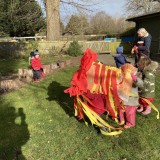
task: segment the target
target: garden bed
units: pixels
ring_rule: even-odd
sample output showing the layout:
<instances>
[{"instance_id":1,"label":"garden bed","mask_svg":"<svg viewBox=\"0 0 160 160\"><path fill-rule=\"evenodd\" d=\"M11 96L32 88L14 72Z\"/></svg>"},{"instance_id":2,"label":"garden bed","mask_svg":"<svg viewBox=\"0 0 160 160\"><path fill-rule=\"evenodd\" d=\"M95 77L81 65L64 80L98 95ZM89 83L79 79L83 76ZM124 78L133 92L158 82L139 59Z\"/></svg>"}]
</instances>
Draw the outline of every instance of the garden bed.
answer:
<instances>
[{"instance_id":1,"label":"garden bed","mask_svg":"<svg viewBox=\"0 0 160 160\"><path fill-rule=\"evenodd\" d=\"M29 83L33 81L33 74L31 69L29 68L19 68L17 74L16 73L8 75L9 76L1 76L0 79L0 94L8 92L8 91L17 89L23 86L27 83ZM45 65L43 65L44 67L44 72L48 75L49 75L60 69L64 69L69 66L79 64L80 62L81 56L77 57L73 57L69 59L63 60L64 59L59 60L56 62Z\"/></svg>"}]
</instances>

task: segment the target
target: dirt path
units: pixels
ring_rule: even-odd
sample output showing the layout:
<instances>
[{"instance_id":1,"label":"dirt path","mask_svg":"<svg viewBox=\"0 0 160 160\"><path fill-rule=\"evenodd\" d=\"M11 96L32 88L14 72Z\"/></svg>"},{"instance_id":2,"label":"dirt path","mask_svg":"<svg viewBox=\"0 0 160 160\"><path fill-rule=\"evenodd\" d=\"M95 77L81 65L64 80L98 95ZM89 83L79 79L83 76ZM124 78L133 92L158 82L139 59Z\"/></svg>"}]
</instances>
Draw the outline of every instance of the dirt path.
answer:
<instances>
[{"instance_id":1,"label":"dirt path","mask_svg":"<svg viewBox=\"0 0 160 160\"><path fill-rule=\"evenodd\" d=\"M115 64L114 57L113 59L112 54L99 54L98 57L98 61L99 61L106 65L113 66L117 66ZM77 57L73 57L71 60L72 65L77 65L75 64L79 65L80 63L81 57L83 56L79 56ZM131 62L133 65L134 63L134 59L132 58L130 58L126 56L127 60Z\"/></svg>"}]
</instances>

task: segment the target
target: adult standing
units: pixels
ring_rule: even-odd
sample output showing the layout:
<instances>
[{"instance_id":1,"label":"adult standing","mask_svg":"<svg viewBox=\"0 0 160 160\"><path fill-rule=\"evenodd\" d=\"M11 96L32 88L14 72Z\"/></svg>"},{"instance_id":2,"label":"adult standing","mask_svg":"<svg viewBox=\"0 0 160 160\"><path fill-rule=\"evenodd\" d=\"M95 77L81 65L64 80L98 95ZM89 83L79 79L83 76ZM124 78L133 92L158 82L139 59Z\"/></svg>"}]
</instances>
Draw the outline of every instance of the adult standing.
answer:
<instances>
[{"instance_id":1,"label":"adult standing","mask_svg":"<svg viewBox=\"0 0 160 160\"><path fill-rule=\"evenodd\" d=\"M138 39L136 43L132 49L132 53L136 54L135 55L135 65L137 64L140 58L145 56L150 58L150 49L152 37L151 36L146 30L145 28L141 28L137 31L138 37Z\"/></svg>"}]
</instances>

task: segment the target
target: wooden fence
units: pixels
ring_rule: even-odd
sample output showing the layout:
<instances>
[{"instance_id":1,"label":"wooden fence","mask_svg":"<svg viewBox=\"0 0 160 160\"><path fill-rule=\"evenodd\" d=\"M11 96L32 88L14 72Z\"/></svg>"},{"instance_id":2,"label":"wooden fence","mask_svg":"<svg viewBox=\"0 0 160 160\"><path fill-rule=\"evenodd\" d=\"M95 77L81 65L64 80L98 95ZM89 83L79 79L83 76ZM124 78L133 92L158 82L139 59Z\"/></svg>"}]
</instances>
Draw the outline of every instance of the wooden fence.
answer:
<instances>
[{"instance_id":1,"label":"wooden fence","mask_svg":"<svg viewBox=\"0 0 160 160\"><path fill-rule=\"evenodd\" d=\"M99 41L78 41L78 43L82 46L82 50L84 51L88 48L89 48L95 52L98 53L113 53L115 52L115 48L120 45L120 42L115 42ZM52 53L50 54L59 53L61 51L65 51L67 50L69 46L72 41L59 41L51 42L45 41L47 42L39 42L38 44L38 48L40 52L45 54Z\"/></svg>"},{"instance_id":2,"label":"wooden fence","mask_svg":"<svg viewBox=\"0 0 160 160\"><path fill-rule=\"evenodd\" d=\"M25 42L21 43L17 42L0 42L0 57L15 57L24 56L28 56L31 51L37 49L39 50L41 54L57 54L64 51L64 52L67 51L67 50L69 46L72 41L43 41L37 42ZM100 41L78 41L78 43L82 46L83 52L88 48L92 49L94 52L99 53L114 53L117 46L119 46L120 42L116 42Z\"/></svg>"}]
</instances>

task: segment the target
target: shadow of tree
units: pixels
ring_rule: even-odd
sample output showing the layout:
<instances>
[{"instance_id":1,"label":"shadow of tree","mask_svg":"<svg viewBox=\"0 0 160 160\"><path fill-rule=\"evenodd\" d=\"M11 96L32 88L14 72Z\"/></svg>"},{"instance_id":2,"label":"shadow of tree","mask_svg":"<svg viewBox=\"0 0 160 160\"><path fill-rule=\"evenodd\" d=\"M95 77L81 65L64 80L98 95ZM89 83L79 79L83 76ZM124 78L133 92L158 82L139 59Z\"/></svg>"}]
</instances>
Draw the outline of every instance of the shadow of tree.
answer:
<instances>
[{"instance_id":1,"label":"shadow of tree","mask_svg":"<svg viewBox=\"0 0 160 160\"><path fill-rule=\"evenodd\" d=\"M46 98L50 101L56 101L70 117L74 116L73 100L73 97L69 97L69 95L65 93L64 94L64 90L68 88L68 87L63 86L59 83L55 81L53 81L48 87L48 98Z\"/></svg>"},{"instance_id":2,"label":"shadow of tree","mask_svg":"<svg viewBox=\"0 0 160 160\"><path fill-rule=\"evenodd\" d=\"M0 160L24 160L26 159L23 154L21 148L29 139L30 136L27 123L25 122L26 116L23 110L23 108L18 108L18 110L16 113L16 109L11 104L5 103L1 98L0 100L1 105L0 110Z\"/></svg>"},{"instance_id":3,"label":"shadow of tree","mask_svg":"<svg viewBox=\"0 0 160 160\"><path fill-rule=\"evenodd\" d=\"M5 98L2 97L4 96L0 96L0 147L0 160L24 160L26 159L22 152L22 146L27 143L30 137L30 135L26 121L26 115L24 112L23 108L18 108L18 109L10 103L5 101ZM8 42L0 42L0 63L1 61L0 70L1 68L0 76L4 74L5 75L9 75L14 71L18 70L19 62L17 58L19 58L19 52L22 51L24 55L26 49L26 45L24 44Z\"/></svg>"}]
</instances>

